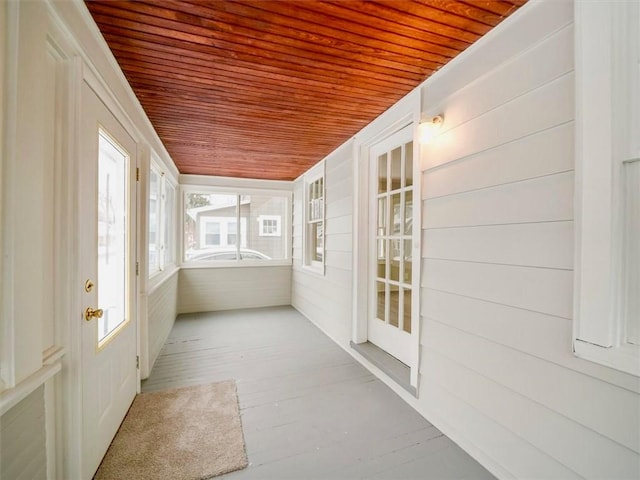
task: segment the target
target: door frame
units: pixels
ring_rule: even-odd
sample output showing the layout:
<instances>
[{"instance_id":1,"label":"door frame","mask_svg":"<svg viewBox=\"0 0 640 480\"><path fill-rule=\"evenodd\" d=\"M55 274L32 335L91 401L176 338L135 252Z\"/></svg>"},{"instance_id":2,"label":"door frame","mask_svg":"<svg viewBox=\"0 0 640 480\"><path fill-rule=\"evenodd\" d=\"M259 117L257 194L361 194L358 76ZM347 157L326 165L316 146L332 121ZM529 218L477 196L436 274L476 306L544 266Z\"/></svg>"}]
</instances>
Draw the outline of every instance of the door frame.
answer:
<instances>
[{"instance_id":1,"label":"door frame","mask_svg":"<svg viewBox=\"0 0 640 480\"><path fill-rule=\"evenodd\" d=\"M369 265L367 282L369 282L368 291L369 298L367 335L369 341L402 362L407 362L405 356L409 357L408 363L411 363L412 350L410 342L408 351L405 347L403 337L408 334L410 339L413 339L413 330L407 333L400 326L394 327L388 324L383 326L378 318L378 293L375 287L380 283L377 279L378 257L377 231L379 202L378 182L379 172L378 158L383 154L388 155L386 162L391 167L391 151L412 142L412 154L415 154L415 141L414 136L415 130L411 123L370 146L369 161L370 178L368 195L369 225L368 239ZM412 229L411 240L412 267L411 286L411 306L416 307L419 301L418 292L420 283L415 281L419 274L413 275L414 270L418 271L420 258L419 251L415 240L419 232ZM390 202L386 203L390 215L392 206L390 201L392 197L387 190L386 196ZM412 207L412 218L413 224L418 225L414 213ZM411 322L413 328L415 316L412 308ZM407 283L403 279L398 278L399 286ZM416 169L415 160L412 163L414 176ZM391 244L387 244L386 249L391 252ZM385 286L391 278L385 276ZM416 191L413 184L412 193ZM406 160L403 155L402 164ZM384 236L390 236L389 231ZM400 348L399 343L404 344Z\"/></svg>"},{"instance_id":2,"label":"door frame","mask_svg":"<svg viewBox=\"0 0 640 480\"><path fill-rule=\"evenodd\" d=\"M353 288L352 341L356 344L368 342L368 319L371 307L369 287L370 266L370 227L369 223L370 193L371 163L370 159L371 151L377 144L409 125L413 125L414 191L414 205L413 209L414 227L420 229L417 240L418 246L414 246L414 255L418 254L418 261L413 263L417 268L413 275L418 281L412 292L417 307L412 313L412 331L410 373L410 385L418 392L420 354L420 329L421 303L420 299L421 259L421 213L422 209L420 151L417 132L421 114L421 89L418 87L388 110L380 117L362 131L355 139L353 155L354 168L353 243Z\"/></svg>"},{"instance_id":3,"label":"door frame","mask_svg":"<svg viewBox=\"0 0 640 480\"><path fill-rule=\"evenodd\" d=\"M82 478L82 383L83 379L82 362L82 342L83 302L79 258L73 254L66 262L68 284L66 288L69 301L71 315L67 321L68 351L63 360L63 371L67 371L63 377L59 398L64 400L56 403L56 422L60 427L65 464L63 474L71 478ZM136 162L131 168L140 168L145 150L141 148L142 144L139 133L109 88L92 65L81 57L75 57L69 71L68 87L70 93L67 106L70 112L69 131L67 136L70 147L67 166L68 184L72 191L66 210L70 213L67 220L68 230L68 238L71 243L73 251L77 252L79 247L78 240L82 227L82 221L78 208L83 200L80 196L80 184L82 180L79 175L80 155L80 127L82 106L79 93L84 81L88 85L116 118L136 143L138 151ZM141 276L137 274L132 286L131 299L135 304L131 307L136 337L136 351L139 358L141 350L140 319L140 307ZM141 215L136 215L135 227L132 232L134 249L131 261L140 263L140 237L142 232ZM141 196L140 182L136 182L134 197L129 205L139 213L141 204ZM140 369L137 369L136 390L140 393Z\"/></svg>"}]
</instances>

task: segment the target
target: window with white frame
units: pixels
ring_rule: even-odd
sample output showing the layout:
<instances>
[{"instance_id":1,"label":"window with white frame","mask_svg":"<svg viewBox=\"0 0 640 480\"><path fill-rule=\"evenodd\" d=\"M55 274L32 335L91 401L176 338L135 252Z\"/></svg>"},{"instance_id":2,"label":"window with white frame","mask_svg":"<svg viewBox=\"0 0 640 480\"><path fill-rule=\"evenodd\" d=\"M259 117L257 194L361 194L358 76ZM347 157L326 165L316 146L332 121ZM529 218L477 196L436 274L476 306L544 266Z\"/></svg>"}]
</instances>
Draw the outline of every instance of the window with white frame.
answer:
<instances>
[{"instance_id":1,"label":"window with white frame","mask_svg":"<svg viewBox=\"0 0 640 480\"><path fill-rule=\"evenodd\" d=\"M149 176L148 215L148 264L149 278L164 270L166 266L175 263L175 246L174 242L175 234L175 196L176 186L170 182L166 176L155 163L151 164Z\"/></svg>"},{"instance_id":2,"label":"window with white frame","mask_svg":"<svg viewBox=\"0 0 640 480\"><path fill-rule=\"evenodd\" d=\"M640 8L639 2L581 2L576 2L575 18L576 30L576 262L575 268L574 349L578 356L640 377L640 248L640 138L637 133L640 129Z\"/></svg>"},{"instance_id":3,"label":"window with white frame","mask_svg":"<svg viewBox=\"0 0 640 480\"><path fill-rule=\"evenodd\" d=\"M290 192L237 191L193 188L185 190L183 245L184 243L183 260L186 265L193 262L213 262L227 266L230 262L249 261L257 261L261 264L265 264L290 260L289 242L284 233L284 220L290 212Z\"/></svg>"},{"instance_id":4,"label":"window with white frame","mask_svg":"<svg viewBox=\"0 0 640 480\"><path fill-rule=\"evenodd\" d=\"M304 178L305 198L304 261L305 266L314 269L320 273L324 273L325 254L325 184L324 161L308 171Z\"/></svg>"},{"instance_id":5,"label":"window with white frame","mask_svg":"<svg viewBox=\"0 0 640 480\"><path fill-rule=\"evenodd\" d=\"M278 237L281 236L281 216L277 215L262 215L258 217L259 227L259 236L274 236Z\"/></svg>"},{"instance_id":6,"label":"window with white frame","mask_svg":"<svg viewBox=\"0 0 640 480\"><path fill-rule=\"evenodd\" d=\"M163 268L168 265L175 264L175 258L176 218L176 205L175 201L176 197L176 186L166 179L165 179L163 187L164 187L164 206L162 218L163 218L163 234L164 243L163 247L164 259L161 266Z\"/></svg>"},{"instance_id":7,"label":"window with white frame","mask_svg":"<svg viewBox=\"0 0 640 480\"><path fill-rule=\"evenodd\" d=\"M161 174L158 168L153 164L150 169L149 180L148 211L148 254L149 276L152 276L160 271L160 264L161 246L159 230L161 198L162 197L161 188Z\"/></svg>"}]
</instances>

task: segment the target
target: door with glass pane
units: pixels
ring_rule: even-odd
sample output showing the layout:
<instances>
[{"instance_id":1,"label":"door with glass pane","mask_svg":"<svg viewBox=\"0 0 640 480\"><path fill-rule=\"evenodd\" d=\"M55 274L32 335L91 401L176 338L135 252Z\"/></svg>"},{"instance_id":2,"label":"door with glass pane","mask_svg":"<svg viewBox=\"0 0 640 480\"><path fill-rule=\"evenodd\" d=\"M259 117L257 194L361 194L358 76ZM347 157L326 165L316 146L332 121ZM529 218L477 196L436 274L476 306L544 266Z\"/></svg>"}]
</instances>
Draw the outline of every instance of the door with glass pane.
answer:
<instances>
[{"instance_id":1,"label":"door with glass pane","mask_svg":"<svg viewBox=\"0 0 640 480\"><path fill-rule=\"evenodd\" d=\"M82 334L82 473L85 480L92 477L135 396L138 384L136 360L137 354L137 341L135 315L135 185L136 143L87 84L83 82L80 148L80 224L81 228L80 249L81 296L82 300Z\"/></svg>"},{"instance_id":2,"label":"door with glass pane","mask_svg":"<svg viewBox=\"0 0 640 480\"><path fill-rule=\"evenodd\" d=\"M413 196L414 186L413 137L413 127L409 126L400 131L373 147L370 155L372 178L370 189L370 258L368 340L381 348L407 365L411 365L411 341L413 318L417 313L415 293L417 289L414 277L414 259L420 255L413 249L419 244L414 237L420 231L414 231Z\"/></svg>"}]
</instances>

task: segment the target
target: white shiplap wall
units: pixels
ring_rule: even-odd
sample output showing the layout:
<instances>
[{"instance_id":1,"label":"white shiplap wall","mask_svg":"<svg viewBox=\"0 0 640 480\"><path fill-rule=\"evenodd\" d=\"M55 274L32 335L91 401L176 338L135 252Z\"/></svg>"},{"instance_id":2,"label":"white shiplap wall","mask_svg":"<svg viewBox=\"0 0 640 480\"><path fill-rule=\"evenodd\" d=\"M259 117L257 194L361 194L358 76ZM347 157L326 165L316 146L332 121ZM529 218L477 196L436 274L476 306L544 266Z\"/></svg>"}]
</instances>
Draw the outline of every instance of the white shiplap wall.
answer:
<instances>
[{"instance_id":1,"label":"white shiplap wall","mask_svg":"<svg viewBox=\"0 0 640 480\"><path fill-rule=\"evenodd\" d=\"M423 217L421 301L421 380L418 407L427 417L437 418L452 436L501 475L523 478L640 478L640 406L638 379L573 357L571 346L573 292L574 104L573 45L573 11L571 2L536 2L523 8L511 24L462 60L472 63L494 44L517 45L519 36L529 35L529 43L461 89L446 91L447 78L456 74L455 68L441 72L423 87L423 110L445 114L445 129L434 144L422 147Z\"/></svg>"},{"instance_id":2,"label":"white shiplap wall","mask_svg":"<svg viewBox=\"0 0 640 480\"><path fill-rule=\"evenodd\" d=\"M149 359L149 371L151 370L173 326L177 314L178 294L178 269L172 275L152 290L148 297L148 337Z\"/></svg>"},{"instance_id":3,"label":"white shiplap wall","mask_svg":"<svg viewBox=\"0 0 640 480\"><path fill-rule=\"evenodd\" d=\"M0 417L0 479L22 479L43 480L47 478L47 464L46 449L44 388L42 385L4 415Z\"/></svg>"},{"instance_id":4,"label":"white shiplap wall","mask_svg":"<svg viewBox=\"0 0 640 480\"><path fill-rule=\"evenodd\" d=\"M325 159L326 208L325 213L326 255L324 276L303 267L303 236L304 180L301 176L294 184L293 219L293 267L291 289L291 304L332 338L341 345L348 345L350 339L352 306L352 254L353 168L353 144L350 140Z\"/></svg>"},{"instance_id":5,"label":"white shiplap wall","mask_svg":"<svg viewBox=\"0 0 640 480\"><path fill-rule=\"evenodd\" d=\"M291 304L291 266L280 266L241 267L225 268L182 268L179 273L178 290L178 313L189 313L286 305Z\"/></svg>"}]
</instances>

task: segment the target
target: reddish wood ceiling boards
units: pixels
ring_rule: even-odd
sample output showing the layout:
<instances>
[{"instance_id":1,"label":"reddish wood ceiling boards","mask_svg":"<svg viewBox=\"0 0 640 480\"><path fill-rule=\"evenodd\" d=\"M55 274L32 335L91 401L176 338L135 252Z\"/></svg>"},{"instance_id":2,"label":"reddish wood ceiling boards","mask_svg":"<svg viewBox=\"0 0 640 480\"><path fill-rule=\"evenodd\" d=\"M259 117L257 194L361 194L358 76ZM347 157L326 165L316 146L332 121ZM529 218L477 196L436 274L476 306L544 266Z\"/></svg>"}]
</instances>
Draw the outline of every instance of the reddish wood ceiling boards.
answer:
<instances>
[{"instance_id":1,"label":"reddish wood ceiling boards","mask_svg":"<svg viewBox=\"0 0 640 480\"><path fill-rule=\"evenodd\" d=\"M137 1L90 0L87 5L141 103L181 173L284 180L294 179L360 130L434 72L522 5L527 0L329 0Z\"/></svg>"}]
</instances>

